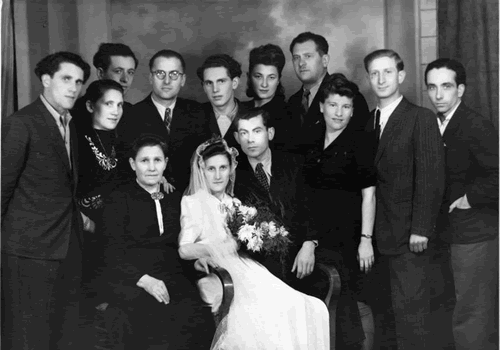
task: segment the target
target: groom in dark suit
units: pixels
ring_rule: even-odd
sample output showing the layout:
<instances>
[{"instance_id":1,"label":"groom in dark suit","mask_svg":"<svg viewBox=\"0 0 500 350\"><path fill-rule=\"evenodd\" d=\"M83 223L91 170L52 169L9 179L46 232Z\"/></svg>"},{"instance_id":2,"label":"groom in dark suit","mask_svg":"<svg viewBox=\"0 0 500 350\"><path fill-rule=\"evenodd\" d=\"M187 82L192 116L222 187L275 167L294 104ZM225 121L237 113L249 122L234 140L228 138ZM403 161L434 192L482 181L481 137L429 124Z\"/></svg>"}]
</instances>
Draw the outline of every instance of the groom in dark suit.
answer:
<instances>
[{"instance_id":1,"label":"groom in dark suit","mask_svg":"<svg viewBox=\"0 0 500 350\"><path fill-rule=\"evenodd\" d=\"M389 307L375 312L376 321L388 322L392 310L395 323L397 349L426 349L432 346L429 336L430 308L430 293L429 278L432 274L429 249L435 234L435 226L444 191L444 150L434 114L429 110L410 103L400 92L400 85L405 78L404 63L398 54L391 50L377 50L366 56L364 62L372 90L377 97L379 103L366 127L372 132L378 145L374 162L377 172L375 235L377 249L381 256L378 262L378 269L388 280L380 280L378 285L389 287L387 293L390 297ZM383 333L387 336L387 325L383 325ZM387 344L381 346L387 348Z\"/></svg>"},{"instance_id":2,"label":"groom in dark suit","mask_svg":"<svg viewBox=\"0 0 500 350\"><path fill-rule=\"evenodd\" d=\"M491 121L468 108L461 99L466 89L466 73L462 64L454 59L442 58L431 63L426 67L425 78L429 98L438 112L438 124L444 141L446 157L446 186L445 195L438 219L437 230L440 239L446 242L449 246L454 287L451 291L452 297L456 296L456 304L453 311L452 326L456 349L498 349L498 170L499 166L498 153L498 135Z\"/></svg>"},{"instance_id":3,"label":"groom in dark suit","mask_svg":"<svg viewBox=\"0 0 500 350\"><path fill-rule=\"evenodd\" d=\"M197 146L212 135L207 128L205 119L199 103L195 101L178 97L181 89L186 83L186 64L181 54L171 50L162 50L153 55L149 62L150 73L149 80L152 86L152 92L143 100L134 105L132 109L133 118L130 123L123 127L126 144L130 147L138 136L142 134L153 134L159 136L167 145L168 149L169 167L165 176L181 193L188 186L190 171L190 159Z\"/></svg>"},{"instance_id":4,"label":"groom in dark suit","mask_svg":"<svg viewBox=\"0 0 500 350\"><path fill-rule=\"evenodd\" d=\"M278 151L272 151L268 143L274 138L275 132L274 127L270 124L272 120L269 116L268 112L262 109L253 109L237 117L234 124L236 129L234 135L244 154L240 155L236 171L235 196L244 202L251 202L259 201L269 206L277 215L283 219L284 223L290 230L294 245L290 250L283 268L280 263L278 257L267 257L262 261L268 270L289 284L293 281L292 266L297 277L306 274L306 268L313 268L296 259L297 251L303 246L313 250L316 244L311 241L304 242L304 238L298 220L298 195L301 185L301 171L303 160L300 156Z\"/></svg>"},{"instance_id":5,"label":"groom in dark suit","mask_svg":"<svg viewBox=\"0 0 500 350\"><path fill-rule=\"evenodd\" d=\"M68 52L57 52L44 58L36 65L35 72L43 84L43 92L36 101L8 117L2 120L1 204L2 258L2 290L5 303L2 346L6 349L57 349L56 341L63 335L70 337L77 325L81 269L82 225L90 230L90 220L79 212L76 197L77 168L73 161L76 155L76 135L69 111L73 106L83 85L90 75L90 66L78 55Z\"/></svg>"}]
</instances>

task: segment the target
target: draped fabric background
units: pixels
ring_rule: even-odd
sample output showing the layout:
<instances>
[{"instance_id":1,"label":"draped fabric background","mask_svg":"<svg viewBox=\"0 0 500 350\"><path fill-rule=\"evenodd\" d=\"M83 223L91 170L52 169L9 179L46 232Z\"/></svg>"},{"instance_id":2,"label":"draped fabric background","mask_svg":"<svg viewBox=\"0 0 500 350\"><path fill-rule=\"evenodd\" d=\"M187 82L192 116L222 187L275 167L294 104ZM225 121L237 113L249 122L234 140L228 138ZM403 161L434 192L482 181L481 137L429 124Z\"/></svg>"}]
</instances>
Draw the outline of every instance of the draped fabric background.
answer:
<instances>
[{"instance_id":1,"label":"draped fabric background","mask_svg":"<svg viewBox=\"0 0 500 350\"><path fill-rule=\"evenodd\" d=\"M483 115L490 118L498 131L499 123L499 5L498 0L438 0L438 45L439 57L455 58L463 64L467 73L467 87L463 99L467 105Z\"/></svg>"},{"instance_id":2,"label":"draped fabric background","mask_svg":"<svg viewBox=\"0 0 500 350\"><path fill-rule=\"evenodd\" d=\"M1 16L1 39L2 45L1 60L2 64L1 69L1 105L2 117L8 116L18 109L17 88L16 75L15 52L14 19L13 12L14 0L1 0L2 7Z\"/></svg>"}]
</instances>

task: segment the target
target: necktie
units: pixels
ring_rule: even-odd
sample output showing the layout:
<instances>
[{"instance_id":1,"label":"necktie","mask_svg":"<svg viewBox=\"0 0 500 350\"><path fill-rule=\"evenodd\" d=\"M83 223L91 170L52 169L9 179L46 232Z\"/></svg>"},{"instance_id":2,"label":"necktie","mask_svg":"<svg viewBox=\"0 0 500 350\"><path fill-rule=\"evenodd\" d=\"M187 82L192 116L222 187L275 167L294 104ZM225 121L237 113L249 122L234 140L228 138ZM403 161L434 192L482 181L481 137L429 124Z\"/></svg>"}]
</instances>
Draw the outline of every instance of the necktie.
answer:
<instances>
[{"instance_id":1,"label":"necktie","mask_svg":"<svg viewBox=\"0 0 500 350\"><path fill-rule=\"evenodd\" d=\"M307 114L309 106L309 102L310 90L304 88L301 102L303 115L304 116Z\"/></svg>"},{"instance_id":2,"label":"necktie","mask_svg":"<svg viewBox=\"0 0 500 350\"><path fill-rule=\"evenodd\" d=\"M63 126L63 130L64 130L63 134L63 138L65 146L68 156L70 163L70 167L71 165L71 154L70 143L69 132L69 128L68 124L69 124L70 117L69 113L64 113L66 114L60 115L60 121Z\"/></svg>"},{"instance_id":3,"label":"necktie","mask_svg":"<svg viewBox=\"0 0 500 350\"><path fill-rule=\"evenodd\" d=\"M230 118L229 117L224 115L220 115L217 120L218 124L221 134L222 137L224 137L230 126L232 122Z\"/></svg>"},{"instance_id":4,"label":"necktie","mask_svg":"<svg viewBox=\"0 0 500 350\"><path fill-rule=\"evenodd\" d=\"M437 115L437 116L439 119L441 123L441 124L445 121L446 117L442 112L438 112Z\"/></svg>"},{"instance_id":5,"label":"necktie","mask_svg":"<svg viewBox=\"0 0 500 350\"><path fill-rule=\"evenodd\" d=\"M378 149L378 146L380 138L381 131L380 122L380 116L381 114L379 109L376 109L375 114L374 123L375 123L374 127L375 137L375 150Z\"/></svg>"},{"instance_id":6,"label":"necktie","mask_svg":"<svg viewBox=\"0 0 500 350\"><path fill-rule=\"evenodd\" d=\"M255 174L257 178L260 183L266 190L268 193L270 190L270 188L267 177L263 168L263 164L262 163L258 163L256 167Z\"/></svg>"},{"instance_id":7,"label":"necktie","mask_svg":"<svg viewBox=\"0 0 500 350\"><path fill-rule=\"evenodd\" d=\"M167 130L167 133L170 134L171 115L171 110L170 108L166 108L165 113L164 120L164 124Z\"/></svg>"}]
</instances>

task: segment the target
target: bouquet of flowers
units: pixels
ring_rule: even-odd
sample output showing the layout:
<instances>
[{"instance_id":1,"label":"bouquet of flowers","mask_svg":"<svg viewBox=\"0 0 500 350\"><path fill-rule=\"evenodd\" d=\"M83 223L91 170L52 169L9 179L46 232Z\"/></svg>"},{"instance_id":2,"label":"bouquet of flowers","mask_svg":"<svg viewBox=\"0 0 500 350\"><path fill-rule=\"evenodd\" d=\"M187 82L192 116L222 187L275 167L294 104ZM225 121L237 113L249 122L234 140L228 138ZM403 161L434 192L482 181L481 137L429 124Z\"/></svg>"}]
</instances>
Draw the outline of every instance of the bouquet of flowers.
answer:
<instances>
[{"instance_id":1,"label":"bouquet of flowers","mask_svg":"<svg viewBox=\"0 0 500 350\"><path fill-rule=\"evenodd\" d=\"M255 253L267 255L277 255L283 263L291 241L289 237L289 233L269 208L265 206L261 205L257 207L242 205L238 199L233 198L233 208L228 212L227 221L227 225L230 231L243 249L251 253Z\"/></svg>"}]
</instances>

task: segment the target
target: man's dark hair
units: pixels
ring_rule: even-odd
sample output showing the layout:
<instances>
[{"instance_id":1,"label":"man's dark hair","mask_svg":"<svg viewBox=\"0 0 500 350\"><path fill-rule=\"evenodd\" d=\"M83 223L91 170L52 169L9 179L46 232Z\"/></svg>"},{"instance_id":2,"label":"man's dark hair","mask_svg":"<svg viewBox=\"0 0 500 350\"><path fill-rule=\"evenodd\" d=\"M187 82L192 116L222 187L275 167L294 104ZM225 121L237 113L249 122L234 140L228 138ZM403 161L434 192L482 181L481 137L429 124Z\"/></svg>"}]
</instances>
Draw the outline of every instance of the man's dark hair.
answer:
<instances>
[{"instance_id":1,"label":"man's dark hair","mask_svg":"<svg viewBox=\"0 0 500 350\"><path fill-rule=\"evenodd\" d=\"M180 73L184 73L186 69L186 64L184 59L181 54L175 51L167 49L166 49L159 51L153 55L149 62L149 67L150 71L152 70L155 60L160 57L167 58L174 58L178 59L181 63L182 68L183 72Z\"/></svg>"},{"instance_id":2,"label":"man's dark hair","mask_svg":"<svg viewBox=\"0 0 500 350\"><path fill-rule=\"evenodd\" d=\"M316 48L318 52L322 55L328 54L329 47L328 43L324 37L320 35L310 32L303 32L293 39L290 45L290 51L293 55L293 49L296 44L300 44L308 41L312 41L316 44Z\"/></svg>"},{"instance_id":3,"label":"man's dark hair","mask_svg":"<svg viewBox=\"0 0 500 350\"><path fill-rule=\"evenodd\" d=\"M396 67L398 71L403 71L404 69L404 63L398 53L393 50L387 49L381 49L372 52L365 57L364 60L364 64L366 72L369 72L369 64L376 59L384 57L388 57L394 59L396 63Z\"/></svg>"},{"instance_id":4,"label":"man's dark hair","mask_svg":"<svg viewBox=\"0 0 500 350\"><path fill-rule=\"evenodd\" d=\"M282 50L279 46L272 44L267 44L258 47L251 50L249 56L249 72L248 74L246 95L251 98L257 98L251 77L254 67L259 64L270 66L273 66L277 69L280 80L281 78L283 69L285 65L286 59L284 54ZM278 86L276 91L276 95L284 97L285 93L284 88L280 82Z\"/></svg>"},{"instance_id":5,"label":"man's dark hair","mask_svg":"<svg viewBox=\"0 0 500 350\"><path fill-rule=\"evenodd\" d=\"M45 57L40 61L37 64L34 71L38 78L41 80L42 76L46 74L50 75L52 77L59 70L62 63L70 63L75 65L82 69L84 74L83 81L84 85L90 76L90 66L87 62L83 60L81 56L71 52L61 51L49 55Z\"/></svg>"},{"instance_id":6,"label":"man's dark hair","mask_svg":"<svg viewBox=\"0 0 500 350\"><path fill-rule=\"evenodd\" d=\"M138 60L133 52L130 47L124 44L120 43L101 43L96 53L93 58L93 64L96 69L101 69L106 72L111 64L111 57L114 56L132 57L135 63L135 69L138 65Z\"/></svg>"},{"instance_id":7,"label":"man's dark hair","mask_svg":"<svg viewBox=\"0 0 500 350\"><path fill-rule=\"evenodd\" d=\"M237 115L233 122L236 127L236 129L238 129L238 125L240 120L249 120L256 117L261 116L263 121L263 124L267 130L268 129L274 126L273 121L268 111L262 108L258 107L257 108L253 108L244 113Z\"/></svg>"},{"instance_id":8,"label":"man's dark hair","mask_svg":"<svg viewBox=\"0 0 500 350\"><path fill-rule=\"evenodd\" d=\"M324 103L327 98L331 95L338 94L336 95L348 97L353 100L358 95L359 91L358 86L354 83L348 80L343 74L339 73L335 73L326 78L322 85L323 86L320 92L320 102Z\"/></svg>"},{"instance_id":9,"label":"man's dark hair","mask_svg":"<svg viewBox=\"0 0 500 350\"><path fill-rule=\"evenodd\" d=\"M455 72L455 80L457 87L462 84L465 86L466 84L466 71L463 65L458 61L453 59L445 58L440 58L428 64L425 71L425 83L427 86L427 75L429 71L433 69L446 68Z\"/></svg>"},{"instance_id":10,"label":"man's dark hair","mask_svg":"<svg viewBox=\"0 0 500 350\"><path fill-rule=\"evenodd\" d=\"M204 79L204 71L209 68L217 68L222 67L226 69L230 78L233 79L241 76L242 72L241 68L241 64L234 59L234 58L229 55L225 54L218 54L209 56L197 70L197 75L202 83Z\"/></svg>"}]
</instances>

